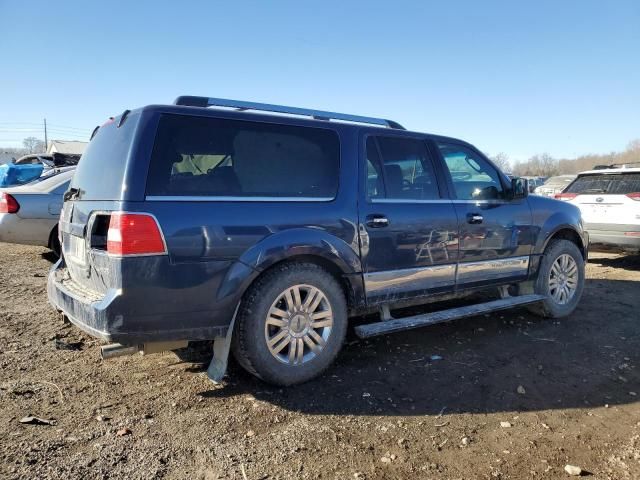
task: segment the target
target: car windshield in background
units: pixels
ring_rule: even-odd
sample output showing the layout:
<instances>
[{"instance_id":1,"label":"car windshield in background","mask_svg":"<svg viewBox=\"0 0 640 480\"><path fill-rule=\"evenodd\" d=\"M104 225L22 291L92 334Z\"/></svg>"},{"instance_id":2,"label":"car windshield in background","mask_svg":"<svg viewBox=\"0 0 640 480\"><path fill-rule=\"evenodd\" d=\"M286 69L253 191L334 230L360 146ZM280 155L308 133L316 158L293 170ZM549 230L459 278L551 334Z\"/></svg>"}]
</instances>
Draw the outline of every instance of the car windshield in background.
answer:
<instances>
[{"instance_id":1,"label":"car windshield in background","mask_svg":"<svg viewBox=\"0 0 640 480\"><path fill-rule=\"evenodd\" d=\"M557 177L552 177L547 180L544 184L546 186L557 185L561 186L562 185L567 185L576 178L574 177L576 176L555 176Z\"/></svg>"},{"instance_id":2,"label":"car windshield in background","mask_svg":"<svg viewBox=\"0 0 640 480\"><path fill-rule=\"evenodd\" d=\"M566 193L587 194L591 193L596 194L618 194L623 195L631 193L640 192L640 173L623 173L621 174L601 174L580 176L567 188Z\"/></svg>"}]
</instances>

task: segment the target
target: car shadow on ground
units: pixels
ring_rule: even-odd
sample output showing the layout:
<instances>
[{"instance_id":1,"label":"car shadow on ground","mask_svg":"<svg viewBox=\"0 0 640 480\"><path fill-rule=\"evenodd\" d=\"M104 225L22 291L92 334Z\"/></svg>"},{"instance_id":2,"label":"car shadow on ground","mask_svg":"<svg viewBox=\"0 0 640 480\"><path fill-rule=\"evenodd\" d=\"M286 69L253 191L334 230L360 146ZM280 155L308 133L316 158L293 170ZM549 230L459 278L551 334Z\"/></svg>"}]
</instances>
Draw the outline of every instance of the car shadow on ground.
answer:
<instances>
[{"instance_id":1,"label":"car shadow on ground","mask_svg":"<svg viewBox=\"0 0 640 480\"><path fill-rule=\"evenodd\" d=\"M640 271L640 255L627 254L613 257L602 257L598 256L590 258L588 262L614 268L619 268L631 271Z\"/></svg>"},{"instance_id":2,"label":"car shadow on ground","mask_svg":"<svg viewBox=\"0 0 640 480\"><path fill-rule=\"evenodd\" d=\"M57 262L59 258L53 251L46 251L41 254L41 258L53 264Z\"/></svg>"},{"instance_id":3,"label":"car shadow on ground","mask_svg":"<svg viewBox=\"0 0 640 480\"><path fill-rule=\"evenodd\" d=\"M363 341L350 334L338 360L324 375L303 385L286 388L272 387L254 378L232 362L225 385L199 393L206 398L222 398L247 393L288 410L320 415L436 415L444 411L451 413L481 413L595 407L636 402L640 393L640 371L636 368L640 355L640 329L638 325L638 281L588 280L580 307L569 318L558 321L538 317L523 309L500 312ZM619 302L606 303L607 291L615 292Z\"/></svg>"}]
</instances>

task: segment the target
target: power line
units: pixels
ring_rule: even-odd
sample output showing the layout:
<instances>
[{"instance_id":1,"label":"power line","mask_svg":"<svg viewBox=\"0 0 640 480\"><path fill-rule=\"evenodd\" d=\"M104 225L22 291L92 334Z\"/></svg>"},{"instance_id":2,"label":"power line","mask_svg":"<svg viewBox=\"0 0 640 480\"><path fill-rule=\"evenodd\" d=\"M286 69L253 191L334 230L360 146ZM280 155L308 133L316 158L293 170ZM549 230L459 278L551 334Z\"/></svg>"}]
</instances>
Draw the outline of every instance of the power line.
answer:
<instances>
[{"instance_id":1,"label":"power line","mask_svg":"<svg viewBox=\"0 0 640 480\"><path fill-rule=\"evenodd\" d=\"M41 123L27 122L0 122L0 128L9 128L16 125L16 130L23 129L42 130L43 125ZM93 128L87 127L81 127L67 126L54 123L48 123L47 126L49 128L55 128L63 130L70 130L86 132L91 132Z\"/></svg>"}]
</instances>

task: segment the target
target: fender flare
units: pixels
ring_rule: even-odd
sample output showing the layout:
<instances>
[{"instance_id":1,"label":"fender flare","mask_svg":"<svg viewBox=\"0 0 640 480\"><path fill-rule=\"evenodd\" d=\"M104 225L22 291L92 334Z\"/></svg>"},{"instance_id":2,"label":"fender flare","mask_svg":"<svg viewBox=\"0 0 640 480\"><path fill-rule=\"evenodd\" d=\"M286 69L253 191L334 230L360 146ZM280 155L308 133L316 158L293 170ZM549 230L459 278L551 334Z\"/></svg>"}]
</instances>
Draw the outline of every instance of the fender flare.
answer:
<instances>
[{"instance_id":1,"label":"fender flare","mask_svg":"<svg viewBox=\"0 0 640 480\"><path fill-rule=\"evenodd\" d=\"M574 232L580 240L581 245L579 245L582 251L586 253L588 245L586 241L585 235L581 224L572 219L564 212L557 212L548 218L542 227L534 249L534 254L543 254L547 246L553 237L559 232L563 230L569 230Z\"/></svg>"},{"instance_id":2,"label":"fender flare","mask_svg":"<svg viewBox=\"0 0 640 480\"><path fill-rule=\"evenodd\" d=\"M357 232L354 226L354 240L352 245L324 230L309 228L298 228L281 231L267 237L250 248L233 264L227 273L216 298L219 302L231 300L234 304L238 302L248 287L262 272L275 264L288 259L300 256L307 256L318 257L331 263L344 275L352 279L361 277L362 268L357 241Z\"/></svg>"}]
</instances>

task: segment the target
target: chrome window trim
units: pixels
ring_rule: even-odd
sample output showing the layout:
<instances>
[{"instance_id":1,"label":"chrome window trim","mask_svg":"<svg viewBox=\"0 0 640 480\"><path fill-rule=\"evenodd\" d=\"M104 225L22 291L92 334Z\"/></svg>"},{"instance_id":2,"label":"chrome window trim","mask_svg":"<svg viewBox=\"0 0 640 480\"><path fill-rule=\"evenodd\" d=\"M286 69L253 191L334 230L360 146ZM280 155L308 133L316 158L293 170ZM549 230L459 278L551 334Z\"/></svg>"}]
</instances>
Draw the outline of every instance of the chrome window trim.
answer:
<instances>
[{"instance_id":1,"label":"chrome window trim","mask_svg":"<svg viewBox=\"0 0 640 480\"><path fill-rule=\"evenodd\" d=\"M262 196L258 197L240 196L170 196L154 195L145 197L145 201L165 201L188 202L329 202L334 201L336 197L268 197Z\"/></svg>"},{"instance_id":2,"label":"chrome window trim","mask_svg":"<svg viewBox=\"0 0 640 480\"><path fill-rule=\"evenodd\" d=\"M448 199L403 199L381 198L371 198L368 203L376 203L399 204L410 204L417 203L421 204L430 203L438 204L447 203L452 203L452 200Z\"/></svg>"},{"instance_id":3,"label":"chrome window trim","mask_svg":"<svg viewBox=\"0 0 640 480\"><path fill-rule=\"evenodd\" d=\"M509 204L510 201L498 199L484 200L463 200L455 199L451 201L455 204L465 204L488 205L498 205Z\"/></svg>"}]
</instances>

